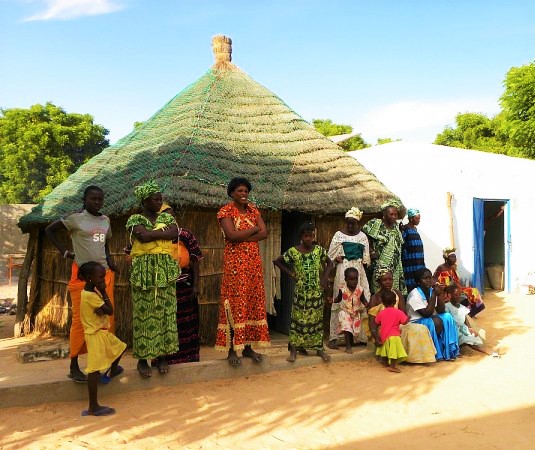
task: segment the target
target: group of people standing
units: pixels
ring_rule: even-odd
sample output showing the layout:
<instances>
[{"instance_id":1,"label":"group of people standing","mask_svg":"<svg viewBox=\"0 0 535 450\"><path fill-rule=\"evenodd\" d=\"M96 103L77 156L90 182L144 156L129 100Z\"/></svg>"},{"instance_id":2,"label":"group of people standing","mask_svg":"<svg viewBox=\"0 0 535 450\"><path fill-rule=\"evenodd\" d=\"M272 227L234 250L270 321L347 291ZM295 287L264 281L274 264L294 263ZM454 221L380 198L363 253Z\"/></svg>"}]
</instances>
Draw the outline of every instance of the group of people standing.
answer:
<instances>
[{"instance_id":1,"label":"group of people standing","mask_svg":"<svg viewBox=\"0 0 535 450\"><path fill-rule=\"evenodd\" d=\"M315 225L307 221L299 230L300 242L274 260L274 265L295 280L294 298L292 303L288 361L294 362L298 355L313 349L326 363L330 359L323 346L323 315L325 299L332 304L328 348L338 348L338 336L344 335L347 353L351 353L353 344L375 340L377 351L391 371L399 371L395 362L425 363L443 359L455 359L459 352L456 320L461 321L470 334L465 317L476 309L455 307L456 319L445 308L447 298L461 302L460 293L465 291L454 277L445 282L446 270L454 269L454 265L437 269L439 280L434 280L424 262L423 245L416 228L420 220L419 210L409 210L409 223L398 227L400 205L392 200L382 206L382 219L371 219L360 229L362 213L356 206L345 213L345 227L334 235L328 250L316 245ZM142 211L129 217L126 224L131 244L125 250L131 258L130 279L132 302L133 357L138 360L137 369L142 377L151 377L154 366L161 375L167 373L170 364L199 361L198 305L200 249L194 234L178 225L172 208L164 202L161 189L155 182L150 181L133 189ZM123 371L118 362L126 346L113 336L114 276L117 270L109 251L108 242L112 236L109 218L101 213L105 193L97 186L89 186L84 191L82 209L47 226L46 234L66 259L73 259L69 289L72 305L72 322L70 334L70 377L76 382L89 382L90 404L86 413L92 415L112 414L114 409L98 405L96 393L98 382L106 383ZM259 363L263 356L252 348L269 345L270 339L266 315L262 262L258 243L269 235L259 210L248 199L252 186L246 178L233 178L226 189L231 201L219 210L217 218L225 239L223 272L215 349L226 351L229 365L240 366L242 356ZM88 377L80 369L77 356L89 352ZM62 229L69 231L73 249L72 253L57 236ZM334 288L326 296L331 274L334 274ZM473 303L482 310L479 296ZM448 293L444 293L444 284L450 284Z\"/></svg>"}]
</instances>

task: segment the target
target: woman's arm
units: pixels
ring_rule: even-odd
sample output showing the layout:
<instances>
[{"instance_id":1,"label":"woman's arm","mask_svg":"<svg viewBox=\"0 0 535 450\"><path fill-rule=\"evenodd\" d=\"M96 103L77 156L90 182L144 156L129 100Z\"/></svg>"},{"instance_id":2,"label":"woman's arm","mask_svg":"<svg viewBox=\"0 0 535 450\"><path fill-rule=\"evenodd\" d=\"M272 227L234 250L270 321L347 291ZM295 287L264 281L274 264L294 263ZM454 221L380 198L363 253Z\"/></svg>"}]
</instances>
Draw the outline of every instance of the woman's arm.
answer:
<instances>
[{"instance_id":1,"label":"woman's arm","mask_svg":"<svg viewBox=\"0 0 535 450\"><path fill-rule=\"evenodd\" d=\"M326 257L326 262L322 275L320 279L320 284L323 289L326 290L328 289L329 281L329 277L332 271L333 267L333 263L329 257Z\"/></svg>"},{"instance_id":2,"label":"woman's arm","mask_svg":"<svg viewBox=\"0 0 535 450\"><path fill-rule=\"evenodd\" d=\"M142 243L146 243L151 242L158 240L173 240L177 238L178 234L177 226L175 224L171 224L167 227L163 229L153 230L148 230L142 225L141 224L133 226L133 233L137 240Z\"/></svg>"},{"instance_id":3,"label":"woman's arm","mask_svg":"<svg viewBox=\"0 0 535 450\"><path fill-rule=\"evenodd\" d=\"M282 256L283 255L279 255L273 262L273 264L277 267L283 272L290 276L290 277L295 278L295 272L291 270L290 266L285 262Z\"/></svg>"},{"instance_id":4,"label":"woman's arm","mask_svg":"<svg viewBox=\"0 0 535 450\"><path fill-rule=\"evenodd\" d=\"M376 321L376 316L375 316L368 314L368 318L369 328L372 336L375 342L376 347L377 346L382 346L382 342L378 331L378 327Z\"/></svg>"},{"instance_id":5,"label":"woman's arm","mask_svg":"<svg viewBox=\"0 0 535 450\"><path fill-rule=\"evenodd\" d=\"M406 308L406 304L405 299L400 291L396 290L395 291L396 295L397 294L399 301L398 305L398 309L407 314Z\"/></svg>"},{"instance_id":6,"label":"woman's arm","mask_svg":"<svg viewBox=\"0 0 535 450\"><path fill-rule=\"evenodd\" d=\"M443 292L443 287L437 283L434 287L432 293L431 300L434 305L436 301L436 311L440 314L446 312L444 297Z\"/></svg>"},{"instance_id":7,"label":"woman's arm","mask_svg":"<svg viewBox=\"0 0 535 450\"><path fill-rule=\"evenodd\" d=\"M340 290L339 289L337 297L333 299L333 303L340 303L342 299L342 291Z\"/></svg>"},{"instance_id":8,"label":"woman's arm","mask_svg":"<svg viewBox=\"0 0 535 450\"><path fill-rule=\"evenodd\" d=\"M192 275L192 294L195 299L198 296L199 292L199 262L196 256L192 255L190 255L190 267Z\"/></svg>"},{"instance_id":9,"label":"woman's arm","mask_svg":"<svg viewBox=\"0 0 535 450\"><path fill-rule=\"evenodd\" d=\"M67 230L67 229L61 220L57 220L52 223L45 229L45 233L47 237L65 258L74 259L74 253L70 252L62 243L57 237L57 233L61 230Z\"/></svg>"},{"instance_id":10,"label":"woman's arm","mask_svg":"<svg viewBox=\"0 0 535 450\"><path fill-rule=\"evenodd\" d=\"M259 227L259 231L248 238L244 241L251 242L257 242L266 239L268 236L267 228L260 214L257 217L257 226Z\"/></svg>"},{"instance_id":11,"label":"woman's arm","mask_svg":"<svg viewBox=\"0 0 535 450\"><path fill-rule=\"evenodd\" d=\"M427 302L426 308L422 308L415 311L424 318L428 318L434 315L435 307L436 294L433 292L430 299Z\"/></svg>"},{"instance_id":12,"label":"woman's arm","mask_svg":"<svg viewBox=\"0 0 535 450\"><path fill-rule=\"evenodd\" d=\"M220 224L224 232L226 239L232 242L243 242L247 241L247 239L260 231L260 226L255 226L245 230L236 230L232 219L228 217L223 217L225 218L220 219Z\"/></svg>"},{"instance_id":13,"label":"woman's arm","mask_svg":"<svg viewBox=\"0 0 535 450\"><path fill-rule=\"evenodd\" d=\"M374 245L374 239L367 235L366 234L368 241L370 258L372 261L378 259L378 256L375 250Z\"/></svg>"}]
</instances>

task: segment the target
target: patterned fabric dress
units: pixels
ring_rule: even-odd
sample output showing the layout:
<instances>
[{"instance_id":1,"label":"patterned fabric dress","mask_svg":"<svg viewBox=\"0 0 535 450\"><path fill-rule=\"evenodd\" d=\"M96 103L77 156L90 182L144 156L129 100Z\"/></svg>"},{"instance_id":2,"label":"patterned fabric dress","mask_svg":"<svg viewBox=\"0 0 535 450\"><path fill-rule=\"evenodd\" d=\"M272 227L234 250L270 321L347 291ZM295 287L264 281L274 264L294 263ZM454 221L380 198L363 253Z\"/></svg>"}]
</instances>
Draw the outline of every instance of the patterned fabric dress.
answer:
<instances>
[{"instance_id":1,"label":"patterned fabric dress","mask_svg":"<svg viewBox=\"0 0 535 450\"><path fill-rule=\"evenodd\" d=\"M182 270L176 285L176 300L177 304L176 321L176 326L178 331L179 347L178 352L164 357L169 364L175 364L199 361L199 352L200 348L199 335L199 311L198 300L193 295L192 272L190 267L180 269ZM181 242L183 242L189 253L191 258L202 259L202 254L195 236L187 229L181 228L179 236Z\"/></svg>"},{"instance_id":2,"label":"patterned fabric dress","mask_svg":"<svg viewBox=\"0 0 535 450\"><path fill-rule=\"evenodd\" d=\"M333 285L333 298L337 298L340 286L344 284L344 272L346 268L353 267L359 271L359 285L363 290L364 297L368 302L371 296L369 286L364 267L364 264L369 265L371 264L369 253L369 245L368 240L365 234L360 232L353 236L345 234L341 231L337 231L333 237L330 244L328 254L329 258L334 262L336 257L343 256L344 258L341 263L336 264L336 272ZM340 305L339 303L332 303L331 310L329 340L336 340L338 336L338 328ZM350 244L362 246L362 254L361 258L351 259L347 258L344 249L344 245ZM362 335L356 338L357 342L366 342L366 337Z\"/></svg>"},{"instance_id":3,"label":"patterned fabric dress","mask_svg":"<svg viewBox=\"0 0 535 450\"><path fill-rule=\"evenodd\" d=\"M405 283L401 258L401 252L403 240L400 230L395 225L390 229L386 227L381 219L372 219L363 226L362 231L374 240L374 249L378 255L378 259L373 264L387 267L391 269L393 274L393 289L398 290L406 296L407 291ZM380 288L377 280L372 280L372 289L375 294Z\"/></svg>"},{"instance_id":4,"label":"patterned fabric dress","mask_svg":"<svg viewBox=\"0 0 535 450\"><path fill-rule=\"evenodd\" d=\"M338 333L347 332L352 333L354 340L361 334L362 326L362 315L367 316L365 313L366 309L364 305L361 301L361 296L363 292L362 288L358 285L352 293L345 283L340 289L342 293L342 298L338 315L339 319Z\"/></svg>"},{"instance_id":5,"label":"patterned fabric dress","mask_svg":"<svg viewBox=\"0 0 535 450\"><path fill-rule=\"evenodd\" d=\"M447 286L454 282L459 286L462 292L466 297L468 301L467 305L470 310L470 316L474 316L479 312L485 308L479 290L476 288L462 286L458 275L456 271L455 267L450 267L449 270L439 270L445 266L441 264L434 273L434 278L441 284Z\"/></svg>"},{"instance_id":6,"label":"patterned fabric dress","mask_svg":"<svg viewBox=\"0 0 535 450\"><path fill-rule=\"evenodd\" d=\"M420 269L425 268L424 253L424 249L422 240L416 228L405 226L401 232L403 240L404 240L402 248L402 263L407 291L409 292L417 286L417 283L414 278L415 272Z\"/></svg>"},{"instance_id":7,"label":"patterned fabric dress","mask_svg":"<svg viewBox=\"0 0 535 450\"><path fill-rule=\"evenodd\" d=\"M242 350L245 345L267 346L271 342L266 317L266 304L262 264L258 242L232 242L226 238L224 253L224 270L222 279L219 318L215 350L228 351L232 345L235 351ZM255 207L249 204L244 214L240 213L235 204L231 202L220 209L217 215L219 221L224 218L230 218L233 222L236 230L245 230L256 226L260 213ZM231 329L233 329L233 338L231 338Z\"/></svg>"},{"instance_id":8,"label":"patterned fabric dress","mask_svg":"<svg viewBox=\"0 0 535 450\"><path fill-rule=\"evenodd\" d=\"M319 350L323 350L323 310L324 304L323 291L320 285L320 275L325 265L327 257L327 251L316 244L311 252L305 254L298 251L294 246L282 255L286 264L293 266L296 278L291 314L291 319L289 339L290 344L300 348Z\"/></svg>"},{"instance_id":9,"label":"patterned fabric dress","mask_svg":"<svg viewBox=\"0 0 535 450\"><path fill-rule=\"evenodd\" d=\"M133 357L139 359L151 359L173 353L178 350L178 341L176 319L176 289L175 284L180 272L177 263L172 257L171 241L155 241L143 244L133 237L132 258L132 265L130 277L133 309ZM175 223L174 217L166 213L161 213L154 224L141 214L132 215L127 221L126 228L131 232L136 225L142 225L148 230L160 229Z\"/></svg>"}]
</instances>

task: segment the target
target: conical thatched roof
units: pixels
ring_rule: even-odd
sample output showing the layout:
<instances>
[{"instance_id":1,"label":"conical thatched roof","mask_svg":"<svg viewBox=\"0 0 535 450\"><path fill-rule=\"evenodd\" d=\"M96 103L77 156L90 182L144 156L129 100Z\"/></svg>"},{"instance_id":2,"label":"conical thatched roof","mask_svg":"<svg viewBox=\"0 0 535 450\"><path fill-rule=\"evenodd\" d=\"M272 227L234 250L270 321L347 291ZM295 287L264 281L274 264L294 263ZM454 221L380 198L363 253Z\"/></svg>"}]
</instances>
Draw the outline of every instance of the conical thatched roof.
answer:
<instances>
[{"instance_id":1,"label":"conical thatched roof","mask_svg":"<svg viewBox=\"0 0 535 450\"><path fill-rule=\"evenodd\" d=\"M44 202L20 220L23 230L33 223L48 222L79 208L83 190L89 183L101 186L106 194L104 213L111 216L126 214L138 205L133 193L133 187L149 179L154 179L162 186L167 201L183 206L219 207L227 200L225 186L233 176L246 176L253 184L252 199L262 208L292 210L313 213L336 213L356 205L365 212L377 212L381 203L394 195L376 177L321 134L270 91L256 82L230 62L231 40L219 35L213 41L216 63L205 75L182 91L141 126L82 166L45 198Z\"/></svg>"}]
</instances>

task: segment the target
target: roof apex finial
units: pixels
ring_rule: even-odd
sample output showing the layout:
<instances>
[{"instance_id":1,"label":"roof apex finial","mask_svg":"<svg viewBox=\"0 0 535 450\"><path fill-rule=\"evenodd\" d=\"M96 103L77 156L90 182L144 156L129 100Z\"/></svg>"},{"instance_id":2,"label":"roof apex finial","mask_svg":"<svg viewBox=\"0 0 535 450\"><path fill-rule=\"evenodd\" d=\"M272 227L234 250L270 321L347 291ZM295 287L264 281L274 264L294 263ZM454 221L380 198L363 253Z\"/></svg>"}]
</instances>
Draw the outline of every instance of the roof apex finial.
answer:
<instances>
[{"instance_id":1,"label":"roof apex finial","mask_svg":"<svg viewBox=\"0 0 535 450\"><path fill-rule=\"evenodd\" d=\"M215 61L214 67L217 69L227 69L232 67L231 60L232 62L232 41L229 37L222 35L217 35L212 38L212 48L214 53Z\"/></svg>"}]
</instances>

